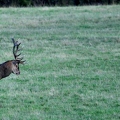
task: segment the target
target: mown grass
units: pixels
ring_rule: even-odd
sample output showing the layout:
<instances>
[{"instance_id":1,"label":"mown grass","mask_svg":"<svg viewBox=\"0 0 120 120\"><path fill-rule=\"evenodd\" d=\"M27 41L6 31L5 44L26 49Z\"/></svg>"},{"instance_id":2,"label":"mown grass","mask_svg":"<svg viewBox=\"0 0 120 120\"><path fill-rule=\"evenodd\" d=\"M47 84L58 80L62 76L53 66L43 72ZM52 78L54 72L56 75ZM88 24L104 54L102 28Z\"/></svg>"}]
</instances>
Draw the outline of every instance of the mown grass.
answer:
<instances>
[{"instance_id":1,"label":"mown grass","mask_svg":"<svg viewBox=\"0 0 120 120\"><path fill-rule=\"evenodd\" d=\"M13 37L21 42L22 42L22 53L27 64L21 66L21 76L12 75L0 81L0 119L3 120L116 120L120 119L120 73L119 75L120 67L120 6L115 5L113 6L103 6L69 7L59 7L27 8L0 8L0 59L1 63L10 59L13 59L12 50L12 43L11 38Z\"/></svg>"}]
</instances>

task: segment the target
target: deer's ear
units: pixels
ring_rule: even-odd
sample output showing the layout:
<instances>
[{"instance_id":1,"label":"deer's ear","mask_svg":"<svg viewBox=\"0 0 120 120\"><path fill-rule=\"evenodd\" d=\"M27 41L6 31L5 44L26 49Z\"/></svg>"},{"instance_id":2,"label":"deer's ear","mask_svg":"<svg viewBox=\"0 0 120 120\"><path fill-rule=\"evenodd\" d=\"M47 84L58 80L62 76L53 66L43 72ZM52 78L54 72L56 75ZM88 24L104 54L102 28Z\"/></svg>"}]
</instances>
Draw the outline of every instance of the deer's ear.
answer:
<instances>
[{"instance_id":1,"label":"deer's ear","mask_svg":"<svg viewBox=\"0 0 120 120\"><path fill-rule=\"evenodd\" d=\"M13 60L12 63L15 65L20 63L21 62L17 60Z\"/></svg>"},{"instance_id":2,"label":"deer's ear","mask_svg":"<svg viewBox=\"0 0 120 120\"><path fill-rule=\"evenodd\" d=\"M12 62L15 66L17 62L14 60Z\"/></svg>"}]
</instances>

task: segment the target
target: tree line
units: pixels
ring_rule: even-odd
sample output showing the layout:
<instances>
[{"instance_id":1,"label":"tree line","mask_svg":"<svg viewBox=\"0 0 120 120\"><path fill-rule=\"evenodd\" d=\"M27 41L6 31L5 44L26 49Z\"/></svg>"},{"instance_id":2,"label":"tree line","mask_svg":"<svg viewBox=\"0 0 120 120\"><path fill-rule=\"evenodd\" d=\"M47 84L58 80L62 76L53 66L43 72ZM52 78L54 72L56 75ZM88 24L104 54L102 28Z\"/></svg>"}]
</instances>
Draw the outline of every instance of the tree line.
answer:
<instances>
[{"instance_id":1,"label":"tree line","mask_svg":"<svg viewBox=\"0 0 120 120\"><path fill-rule=\"evenodd\" d=\"M106 5L113 4L120 4L120 0L0 0L0 7L7 7L11 6L20 7L35 6L63 6L76 5L74 6L83 5L97 5L102 4L100 5L108 4Z\"/></svg>"}]
</instances>

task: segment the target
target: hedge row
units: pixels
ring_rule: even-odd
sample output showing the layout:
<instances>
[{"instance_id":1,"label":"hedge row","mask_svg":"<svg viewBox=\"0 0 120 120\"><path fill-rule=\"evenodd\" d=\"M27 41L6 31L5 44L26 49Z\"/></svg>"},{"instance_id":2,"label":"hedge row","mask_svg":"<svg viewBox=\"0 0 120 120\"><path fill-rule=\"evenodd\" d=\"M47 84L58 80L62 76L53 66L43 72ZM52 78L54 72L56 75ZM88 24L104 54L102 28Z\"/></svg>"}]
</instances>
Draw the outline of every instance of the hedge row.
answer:
<instances>
[{"instance_id":1,"label":"hedge row","mask_svg":"<svg viewBox=\"0 0 120 120\"><path fill-rule=\"evenodd\" d=\"M93 5L104 4L119 4L120 2L120 0L0 0L0 6L3 7L1 6L5 7L12 6L20 6L18 7L26 6L61 6L76 5L91 5L95 4Z\"/></svg>"}]
</instances>

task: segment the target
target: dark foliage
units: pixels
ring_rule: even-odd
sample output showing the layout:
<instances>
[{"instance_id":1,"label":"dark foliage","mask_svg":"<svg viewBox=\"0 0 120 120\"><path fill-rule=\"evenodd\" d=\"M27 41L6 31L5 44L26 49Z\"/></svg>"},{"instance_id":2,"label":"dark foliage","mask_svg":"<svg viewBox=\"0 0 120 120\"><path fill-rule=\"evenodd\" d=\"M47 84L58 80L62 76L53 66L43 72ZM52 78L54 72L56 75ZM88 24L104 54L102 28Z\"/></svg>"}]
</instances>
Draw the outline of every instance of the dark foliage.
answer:
<instances>
[{"instance_id":1,"label":"dark foliage","mask_svg":"<svg viewBox=\"0 0 120 120\"><path fill-rule=\"evenodd\" d=\"M61 6L76 5L74 6L83 5L91 5L106 4L119 4L120 2L120 0L0 0L0 6L6 6L4 7L13 6L20 6L18 7L27 6Z\"/></svg>"}]
</instances>

